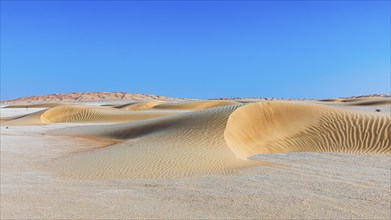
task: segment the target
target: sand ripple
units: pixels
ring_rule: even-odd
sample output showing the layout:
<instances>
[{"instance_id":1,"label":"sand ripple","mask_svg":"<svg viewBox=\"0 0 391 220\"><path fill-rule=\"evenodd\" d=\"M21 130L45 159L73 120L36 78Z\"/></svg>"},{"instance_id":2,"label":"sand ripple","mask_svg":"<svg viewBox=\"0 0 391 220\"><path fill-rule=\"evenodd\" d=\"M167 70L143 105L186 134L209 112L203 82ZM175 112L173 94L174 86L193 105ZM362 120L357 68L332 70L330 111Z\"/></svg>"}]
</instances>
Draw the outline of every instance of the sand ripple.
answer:
<instances>
[{"instance_id":1,"label":"sand ripple","mask_svg":"<svg viewBox=\"0 0 391 220\"><path fill-rule=\"evenodd\" d=\"M370 113L358 112L319 105L289 102L263 102L254 104L247 105L237 110L230 115L224 135L228 144L235 153L242 158L246 158L252 155L266 153L280 153L305 151L310 152L332 152L355 153L366 153L391 154L391 117L385 114L377 113Z\"/></svg>"}]
</instances>

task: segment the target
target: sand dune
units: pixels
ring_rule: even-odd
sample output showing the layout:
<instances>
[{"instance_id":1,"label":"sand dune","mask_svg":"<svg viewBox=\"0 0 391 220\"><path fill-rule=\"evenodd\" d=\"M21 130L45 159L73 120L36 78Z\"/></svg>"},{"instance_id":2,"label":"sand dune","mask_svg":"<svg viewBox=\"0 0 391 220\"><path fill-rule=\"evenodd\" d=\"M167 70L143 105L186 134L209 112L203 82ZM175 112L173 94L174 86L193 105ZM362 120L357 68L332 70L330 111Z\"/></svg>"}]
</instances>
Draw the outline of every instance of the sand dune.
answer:
<instances>
[{"instance_id":1,"label":"sand dune","mask_svg":"<svg viewBox=\"0 0 391 220\"><path fill-rule=\"evenodd\" d=\"M268 101L249 104L237 104L235 101L196 101L180 103L142 102L118 106L125 109L97 106L64 105L26 115L2 120L2 125L26 125L55 123L108 122L117 124L96 125L76 127L55 131L56 135L78 136L114 140L116 144L63 158L56 159L53 169L61 175L84 178L151 178L211 174L223 174L247 167L262 164L261 162L249 160L251 156L258 154L298 152L327 152L391 154L391 116L381 113L367 113L342 109L309 103L278 101ZM145 111L124 110L132 106L136 109L149 109ZM196 111L184 111L184 109L203 109Z\"/></svg>"},{"instance_id":2,"label":"sand dune","mask_svg":"<svg viewBox=\"0 0 391 220\"><path fill-rule=\"evenodd\" d=\"M56 161L55 171L66 176L88 178L127 178L131 177L142 178L152 178L176 176L183 176L205 174L224 174L232 172L241 168L258 165L260 162L239 159L227 146L223 134L228 116L241 105L231 105L222 107L175 115L118 125L79 127L56 131L56 133L71 135L77 135L123 139L123 143L113 145L106 148L92 151Z\"/></svg>"},{"instance_id":3,"label":"sand dune","mask_svg":"<svg viewBox=\"0 0 391 220\"><path fill-rule=\"evenodd\" d=\"M247 159L253 155L266 153L307 152L334 152L387 154L391 153L390 139L391 119L388 115L380 113L362 113L314 104L274 101L276 102L263 102L245 105L241 104L231 105L151 119L117 125L79 127L56 131L61 134L107 138L124 141L122 143L67 158L56 162L56 171L67 176L93 178L150 178L217 173L229 173L241 168L258 165L260 163Z\"/></svg>"},{"instance_id":4,"label":"sand dune","mask_svg":"<svg viewBox=\"0 0 391 220\"><path fill-rule=\"evenodd\" d=\"M222 106L239 104L240 103L234 101L218 100L208 100L204 101L190 101L174 103L165 103L154 106L155 109L160 109L179 110L199 110L203 109L219 107Z\"/></svg>"},{"instance_id":5,"label":"sand dune","mask_svg":"<svg viewBox=\"0 0 391 220\"><path fill-rule=\"evenodd\" d=\"M227 123L227 127L224 134L227 143L236 154L244 159L256 154L269 153L304 152L332 152L355 153L368 153L391 154L391 117L385 114L377 113L366 113L340 109L318 105L310 104L286 102L261 102L263 103L250 104L243 107L234 112L230 117Z\"/></svg>"},{"instance_id":6,"label":"sand dune","mask_svg":"<svg viewBox=\"0 0 391 220\"><path fill-rule=\"evenodd\" d=\"M61 123L80 123L89 122L93 123L102 122L108 123L110 122L114 123L134 121L164 116L173 113L167 112L137 112L129 111L107 107L95 106L67 105L64 105L37 112L31 114L18 117L15 117L3 120L2 126L19 125L36 125L40 124Z\"/></svg>"}]
</instances>

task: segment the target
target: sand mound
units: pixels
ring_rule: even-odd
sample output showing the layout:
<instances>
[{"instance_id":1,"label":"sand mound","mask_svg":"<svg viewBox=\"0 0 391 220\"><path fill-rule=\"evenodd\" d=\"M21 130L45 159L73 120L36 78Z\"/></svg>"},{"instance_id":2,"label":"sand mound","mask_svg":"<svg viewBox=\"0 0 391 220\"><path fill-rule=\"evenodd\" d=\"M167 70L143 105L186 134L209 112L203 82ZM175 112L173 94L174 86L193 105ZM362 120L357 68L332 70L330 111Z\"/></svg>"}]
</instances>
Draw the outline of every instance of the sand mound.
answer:
<instances>
[{"instance_id":1,"label":"sand mound","mask_svg":"<svg viewBox=\"0 0 391 220\"><path fill-rule=\"evenodd\" d=\"M67 176L86 178L127 178L131 177L142 178L152 178L176 176L184 176L202 174L222 174L229 173L242 168L259 164L260 162L239 159L227 145L223 135L228 117L240 104L222 107L174 115L141 121L117 125L77 127L60 130L55 132L64 135L76 135L122 139L123 143L112 145L103 149L96 150L71 156L65 159L57 159L54 168L57 173Z\"/></svg>"},{"instance_id":2,"label":"sand mound","mask_svg":"<svg viewBox=\"0 0 391 220\"><path fill-rule=\"evenodd\" d=\"M263 103L249 104L233 112L229 118L224 135L227 143L236 154L243 158L247 158L252 155L266 153L278 153L308 151L331 152L358 153L370 153L391 154L391 117L385 114L356 112L318 105L310 104L287 102L261 102Z\"/></svg>"},{"instance_id":3,"label":"sand mound","mask_svg":"<svg viewBox=\"0 0 391 220\"><path fill-rule=\"evenodd\" d=\"M67 106L63 106L55 107L50 109L37 112L27 115L6 120L2 125L35 125L39 124L62 123L82 123L87 122L92 123L103 122L107 123L116 122L127 122L159 117L172 114L168 112L134 112L107 107L95 106L89 106L69 105Z\"/></svg>"},{"instance_id":4,"label":"sand mound","mask_svg":"<svg viewBox=\"0 0 391 220\"><path fill-rule=\"evenodd\" d=\"M165 103L154 106L155 109L159 109L178 110L200 110L205 109L218 107L222 106L233 105L239 104L240 103L234 101L218 100L208 100L206 101L192 101L173 103Z\"/></svg>"}]
</instances>

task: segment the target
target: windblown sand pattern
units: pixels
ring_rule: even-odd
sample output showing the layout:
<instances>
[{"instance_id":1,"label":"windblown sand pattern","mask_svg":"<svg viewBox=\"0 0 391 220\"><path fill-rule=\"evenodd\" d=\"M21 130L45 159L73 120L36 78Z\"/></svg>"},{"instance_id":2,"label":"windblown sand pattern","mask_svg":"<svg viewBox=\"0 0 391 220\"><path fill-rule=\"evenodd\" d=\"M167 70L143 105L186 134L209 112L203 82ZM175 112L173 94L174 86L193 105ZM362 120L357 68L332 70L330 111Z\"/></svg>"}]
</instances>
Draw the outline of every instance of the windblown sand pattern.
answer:
<instances>
[{"instance_id":1,"label":"windblown sand pattern","mask_svg":"<svg viewBox=\"0 0 391 220\"><path fill-rule=\"evenodd\" d=\"M303 152L301 151L316 152L370 153L387 154L391 154L391 118L388 114L374 113L364 113L311 104L287 102L261 102L263 103L250 104L243 107L234 112L229 118L225 132L225 138L228 144L237 155L244 158L257 154L270 153Z\"/></svg>"}]
</instances>

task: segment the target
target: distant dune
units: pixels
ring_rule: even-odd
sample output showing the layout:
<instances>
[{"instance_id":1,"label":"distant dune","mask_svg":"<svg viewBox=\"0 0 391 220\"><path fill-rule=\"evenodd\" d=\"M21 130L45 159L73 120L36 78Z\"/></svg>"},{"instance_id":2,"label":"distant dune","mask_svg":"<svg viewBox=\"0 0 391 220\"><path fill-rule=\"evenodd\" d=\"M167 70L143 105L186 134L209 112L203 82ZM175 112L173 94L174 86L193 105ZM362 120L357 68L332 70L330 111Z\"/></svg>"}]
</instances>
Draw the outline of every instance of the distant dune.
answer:
<instances>
[{"instance_id":1,"label":"distant dune","mask_svg":"<svg viewBox=\"0 0 391 220\"><path fill-rule=\"evenodd\" d=\"M5 100L1 101L1 104L16 104L41 103L64 102L90 102L125 101L129 101L152 100L182 100L178 98L173 98L164 96L145 94L134 94L122 92L74 92L76 93L62 94L53 94L42 96L32 96L20 98L9 100Z\"/></svg>"},{"instance_id":2,"label":"distant dune","mask_svg":"<svg viewBox=\"0 0 391 220\"><path fill-rule=\"evenodd\" d=\"M330 104L343 105L360 106L364 106L387 105L391 105L391 97L363 97L359 98L343 98L329 99L319 100L320 105L321 104L326 103Z\"/></svg>"}]
</instances>

